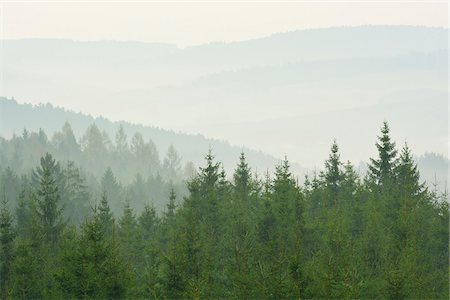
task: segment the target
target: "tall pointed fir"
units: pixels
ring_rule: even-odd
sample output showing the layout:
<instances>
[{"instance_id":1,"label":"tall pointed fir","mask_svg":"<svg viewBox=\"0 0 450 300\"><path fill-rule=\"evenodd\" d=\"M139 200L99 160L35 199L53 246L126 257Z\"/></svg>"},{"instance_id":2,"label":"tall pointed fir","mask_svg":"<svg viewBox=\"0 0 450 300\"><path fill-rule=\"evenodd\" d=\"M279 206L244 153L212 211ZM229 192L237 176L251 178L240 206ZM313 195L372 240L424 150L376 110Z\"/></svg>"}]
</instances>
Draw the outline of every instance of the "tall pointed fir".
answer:
<instances>
[{"instance_id":1,"label":"tall pointed fir","mask_svg":"<svg viewBox=\"0 0 450 300\"><path fill-rule=\"evenodd\" d=\"M41 160L40 166L32 173L38 185L35 195L36 197L36 212L39 222L38 226L43 239L45 241L53 245L57 243L66 223L63 219L63 208L60 202L60 193L58 189L57 180L59 165L48 152Z\"/></svg>"},{"instance_id":2,"label":"tall pointed fir","mask_svg":"<svg viewBox=\"0 0 450 300\"><path fill-rule=\"evenodd\" d=\"M90 196L84 179L79 169L75 165L74 161L68 161L66 167L63 169L62 174L63 179L62 182L63 190L61 191L62 197L62 202L65 208L64 213L65 218L70 219L71 222L80 225L83 221L84 217L89 213L89 198Z\"/></svg>"},{"instance_id":3,"label":"tall pointed fir","mask_svg":"<svg viewBox=\"0 0 450 300\"><path fill-rule=\"evenodd\" d=\"M98 207L98 221L101 225L102 226L105 237L110 238L112 234L113 220L113 214L110 209L106 193L106 191L104 191L101 198L100 204Z\"/></svg>"},{"instance_id":4,"label":"tall pointed fir","mask_svg":"<svg viewBox=\"0 0 450 300\"><path fill-rule=\"evenodd\" d=\"M334 140L328 160L325 161L325 169L321 176L323 180L329 196L328 206L336 206L338 199L338 194L340 190L342 183L344 175L342 171L342 163L340 159L339 149L337 144L335 140Z\"/></svg>"},{"instance_id":5,"label":"tall pointed fir","mask_svg":"<svg viewBox=\"0 0 450 300\"><path fill-rule=\"evenodd\" d=\"M254 246L256 239L256 233L252 225L257 221L255 212L256 208L255 201L256 188L252 176L251 171L246 160L244 153L241 153L238 165L233 174L232 197L226 210L228 219L224 229L226 235L225 239L226 250L232 260L232 264L227 263L225 267L229 269L228 273L231 273L231 279L234 284L233 294L238 298L249 298L255 295L256 286L251 280L254 270L253 266Z\"/></svg>"},{"instance_id":6,"label":"tall pointed fir","mask_svg":"<svg viewBox=\"0 0 450 300\"><path fill-rule=\"evenodd\" d=\"M173 187L171 187L169 194L169 202L167 205L167 211L165 215L166 219L167 222L171 222L173 219L175 215L176 204L176 200L177 196L175 191Z\"/></svg>"},{"instance_id":7,"label":"tall pointed fir","mask_svg":"<svg viewBox=\"0 0 450 300\"><path fill-rule=\"evenodd\" d=\"M378 152L378 158L376 159L371 158L369 166L369 174L372 179L375 183L379 185L383 185L386 180L393 179L393 174L396 164L397 151L395 148L395 142L391 141L390 134L390 129L387 122L383 122L383 125L381 131L381 136L378 137L378 141L376 145Z\"/></svg>"},{"instance_id":8,"label":"tall pointed fir","mask_svg":"<svg viewBox=\"0 0 450 300\"><path fill-rule=\"evenodd\" d=\"M106 193L106 196L111 209L116 216L121 214L122 210L122 193L123 195L122 187L118 181L111 168L107 167L105 171L101 180L101 185L102 191Z\"/></svg>"},{"instance_id":9,"label":"tall pointed fir","mask_svg":"<svg viewBox=\"0 0 450 300\"><path fill-rule=\"evenodd\" d=\"M411 151L407 144L405 143L404 147L403 147L399 157L398 164L395 170L397 182L398 186L401 191L401 196L418 196L422 194L426 189L424 183L420 183L420 175L411 153Z\"/></svg>"}]
</instances>

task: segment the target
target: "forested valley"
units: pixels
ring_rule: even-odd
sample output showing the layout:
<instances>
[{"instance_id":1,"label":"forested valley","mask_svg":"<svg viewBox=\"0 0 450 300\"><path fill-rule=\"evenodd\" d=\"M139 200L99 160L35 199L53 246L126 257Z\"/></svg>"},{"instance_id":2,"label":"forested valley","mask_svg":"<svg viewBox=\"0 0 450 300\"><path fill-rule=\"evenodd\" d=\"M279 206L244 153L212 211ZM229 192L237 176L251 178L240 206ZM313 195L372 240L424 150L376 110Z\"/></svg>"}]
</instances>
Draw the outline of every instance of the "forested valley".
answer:
<instances>
[{"instance_id":1,"label":"forested valley","mask_svg":"<svg viewBox=\"0 0 450 300\"><path fill-rule=\"evenodd\" d=\"M352 164L341 157L338 144L334 141L321 171L308 176L300 183L286 158L277 165L274 172L257 173L250 169L243 152L233 174L226 174L222 165L214 156L214 149L206 150L204 165L197 169L189 162L182 166L176 148L170 147L162 163L152 142L144 140L137 132L129 145L123 130L119 129L114 143L93 124L78 143L68 123L49 141L43 130L33 133L24 130L22 135L0 140L0 191L2 200L0 214L0 299L124 299L160 298L164 299L199 298L275 299L286 298L432 298L449 299L449 195L421 181L411 150L406 144L399 147L391 138L389 125L384 121L379 137L374 137L378 154L369 160L367 174L359 175Z\"/></svg>"}]
</instances>

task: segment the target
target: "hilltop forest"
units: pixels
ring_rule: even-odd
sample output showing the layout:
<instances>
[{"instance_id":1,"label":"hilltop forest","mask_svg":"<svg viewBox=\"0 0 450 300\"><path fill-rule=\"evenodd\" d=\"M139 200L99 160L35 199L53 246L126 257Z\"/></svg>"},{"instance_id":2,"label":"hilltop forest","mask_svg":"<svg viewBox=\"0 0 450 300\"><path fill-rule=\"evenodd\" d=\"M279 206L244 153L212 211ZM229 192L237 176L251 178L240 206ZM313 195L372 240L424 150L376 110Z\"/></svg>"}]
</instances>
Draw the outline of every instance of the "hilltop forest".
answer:
<instances>
[{"instance_id":1,"label":"hilltop forest","mask_svg":"<svg viewBox=\"0 0 450 300\"><path fill-rule=\"evenodd\" d=\"M308 177L300 184L286 158L277 165L273 173L257 174L251 170L243 152L232 174L226 174L223 165L215 159L213 149L207 152L202 166L196 170L190 162L182 166L177 150L170 146L162 163L154 145L136 133L128 144L123 128L118 131L114 143L93 124L78 143L68 122L50 141L44 131L34 132L23 131L22 135L0 140L0 298L36 299L41 298L55 299L232 298L244 299L317 298L437 298L448 299L449 215L448 196L421 181L415 160L407 144L398 147L391 137L389 126L385 121L376 140L377 155L370 159L367 175L360 177L352 164L341 157L337 141L333 142L322 170Z\"/></svg>"}]
</instances>

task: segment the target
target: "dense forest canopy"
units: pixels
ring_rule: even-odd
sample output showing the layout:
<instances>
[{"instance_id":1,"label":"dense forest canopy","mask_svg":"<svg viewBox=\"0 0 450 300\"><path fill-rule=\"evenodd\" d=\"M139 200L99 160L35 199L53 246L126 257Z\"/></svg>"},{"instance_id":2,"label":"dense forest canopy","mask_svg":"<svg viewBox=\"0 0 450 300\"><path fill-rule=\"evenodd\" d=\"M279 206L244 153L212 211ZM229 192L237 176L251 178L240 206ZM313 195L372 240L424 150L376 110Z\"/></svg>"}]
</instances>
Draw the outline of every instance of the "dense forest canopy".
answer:
<instances>
[{"instance_id":1,"label":"dense forest canopy","mask_svg":"<svg viewBox=\"0 0 450 300\"><path fill-rule=\"evenodd\" d=\"M398 147L391 138L389 126L385 121L376 142L377 155L370 159L367 175L360 177L351 163L342 160L337 142L332 143L330 153L321 171L308 176L301 185L286 158L277 165L273 173L258 174L251 171L243 152L232 174L227 175L222 164L216 161L212 149L207 153L203 165L197 171L190 165L182 166L176 148L170 147L161 163L154 145L137 134L129 139L120 128L113 141L93 124L78 143L68 123L50 141L43 131L32 133L25 130L22 135L0 142L1 197L0 226L0 298L172 298L448 298L449 203L447 194L426 186L421 180L411 149L405 144Z\"/></svg>"},{"instance_id":2,"label":"dense forest canopy","mask_svg":"<svg viewBox=\"0 0 450 300\"><path fill-rule=\"evenodd\" d=\"M49 152L58 162L58 180L60 190L64 190L64 185L75 185L83 188L83 199L86 205L81 205L87 209L90 199L106 192L113 210L118 216L121 212L124 200L129 201L131 206L139 211L147 204L153 203L160 212L164 207L168 190L173 187L179 195L185 195L187 191L184 180L190 178L195 175L195 168L191 162L182 163L181 158L176 149L170 145L162 160L152 140L144 140L140 133L136 133L129 139L121 125L112 140L106 132L100 130L95 124L90 125L83 136L77 141L70 124L66 122L60 131L49 138L43 130L36 132L30 132L25 128L20 136L14 135L10 140L0 139L0 171L2 175L0 189L10 199L10 207L14 207L20 191L19 187L32 171L39 159Z\"/></svg>"}]
</instances>

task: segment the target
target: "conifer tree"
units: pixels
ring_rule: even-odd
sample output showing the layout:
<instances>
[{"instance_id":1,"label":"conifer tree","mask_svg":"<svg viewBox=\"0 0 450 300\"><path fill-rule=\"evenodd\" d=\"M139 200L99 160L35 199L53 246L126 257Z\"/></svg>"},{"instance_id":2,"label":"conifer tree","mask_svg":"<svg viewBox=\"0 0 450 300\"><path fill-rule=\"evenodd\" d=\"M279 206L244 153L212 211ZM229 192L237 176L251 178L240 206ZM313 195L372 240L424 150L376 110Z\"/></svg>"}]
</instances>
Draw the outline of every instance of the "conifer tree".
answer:
<instances>
[{"instance_id":1,"label":"conifer tree","mask_svg":"<svg viewBox=\"0 0 450 300\"><path fill-rule=\"evenodd\" d=\"M121 124L116 134L115 140L116 144L116 151L119 157L123 158L123 156L127 153L128 149L128 145L127 136L125 132L124 128Z\"/></svg>"},{"instance_id":2,"label":"conifer tree","mask_svg":"<svg viewBox=\"0 0 450 300\"><path fill-rule=\"evenodd\" d=\"M376 145L378 152L378 158L376 159L371 158L369 168L370 175L376 184L381 185L387 180L390 179L392 180L393 174L396 164L397 151L395 148L395 142L391 141L390 134L390 129L387 122L383 122L383 125L381 131L381 136L378 137L378 141Z\"/></svg>"},{"instance_id":3,"label":"conifer tree","mask_svg":"<svg viewBox=\"0 0 450 300\"><path fill-rule=\"evenodd\" d=\"M406 142L400 154L398 164L395 170L398 187L401 189L401 196L405 197L406 196L418 196L424 193L425 189L425 185L420 183L420 175L417 169L417 166L412 157L411 152Z\"/></svg>"},{"instance_id":4,"label":"conifer tree","mask_svg":"<svg viewBox=\"0 0 450 300\"><path fill-rule=\"evenodd\" d=\"M175 215L176 204L176 200L177 196L175 191L173 187L171 187L169 195L169 202L167 205L167 211L165 215L168 222L171 222L173 219Z\"/></svg>"},{"instance_id":5,"label":"conifer tree","mask_svg":"<svg viewBox=\"0 0 450 300\"><path fill-rule=\"evenodd\" d=\"M178 180L177 175L180 174L181 170L181 158L173 145L171 144L168 149L168 150L164 159L163 166L166 173L166 176L169 181L176 181Z\"/></svg>"},{"instance_id":6,"label":"conifer tree","mask_svg":"<svg viewBox=\"0 0 450 300\"><path fill-rule=\"evenodd\" d=\"M14 258L14 254L13 243L16 235L15 231L13 227L13 217L7 205L7 200L5 196L1 203L0 212L0 278L0 298L6 298L9 293L11 286L11 271L12 263Z\"/></svg>"},{"instance_id":7,"label":"conifer tree","mask_svg":"<svg viewBox=\"0 0 450 300\"><path fill-rule=\"evenodd\" d=\"M30 240L19 238L15 250L15 255L12 267L12 276L11 280L14 287L12 293L12 298L23 299L37 299L42 298L42 287L43 289L42 280L42 274L40 262L41 261L40 254L31 244Z\"/></svg>"},{"instance_id":8,"label":"conifer tree","mask_svg":"<svg viewBox=\"0 0 450 300\"><path fill-rule=\"evenodd\" d=\"M101 187L102 191L106 194L107 199L111 209L115 215L119 215L122 211L122 187L115 176L111 168L108 167L102 177L101 182Z\"/></svg>"},{"instance_id":9,"label":"conifer tree","mask_svg":"<svg viewBox=\"0 0 450 300\"><path fill-rule=\"evenodd\" d=\"M98 220L102 227L104 232L105 237L109 238L112 234L113 218L113 214L110 209L107 197L106 192L104 191L101 198L100 204L98 207Z\"/></svg>"},{"instance_id":10,"label":"conifer tree","mask_svg":"<svg viewBox=\"0 0 450 300\"><path fill-rule=\"evenodd\" d=\"M85 180L82 176L80 171L75 165L73 161L68 161L66 166L63 170L62 175L63 179L62 180L63 188L61 192L61 201L64 208L64 216L72 222L78 225L80 225L83 221L84 216L88 215L89 211L89 198L90 196L86 185Z\"/></svg>"},{"instance_id":11,"label":"conifer tree","mask_svg":"<svg viewBox=\"0 0 450 300\"><path fill-rule=\"evenodd\" d=\"M59 165L48 152L43 158L42 156L40 166L35 170L33 174L39 185L36 192L36 211L39 221L39 226L40 232L43 236L43 240L54 245L58 242L59 237L66 223L63 219L63 207L61 207L60 199L60 195L57 184L57 177L59 174Z\"/></svg>"},{"instance_id":12,"label":"conifer tree","mask_svg":"<svg viewBox=\"0 0 450 300\"><path fill-rule=\"evenodd\" d=\"M135 264L138 260L136 259L139 257L138 236L137 231L138 225L135 213L131 207L128 199L125 203L122 216L119 220L118 236L118 240L120 248L120 252L123 256L126 262L131 264L129 266L135 266ZM131 273L135 274L136 269L135 267L130 269Z\"/></svg>"},{"instance_id":13,"label":"conifer tree","mask_svg":"<svg viewBox=\"0 0 450 300\"><path fill-rule=\"evenodd\" d=\"M17 233L19 237L26 238L30 238L32 230L31 230L33 215L34 209L35 211L34 203L31 199L30 194L27 187L24 186L21 191L19 195L18 202L15 212L17 228Z\"/></svg>"},{"instance_id":14,"label":"conifer tree","mask_svg":"<svg viewBox=\"0 0 450 300\"><path fill-rule=\"evenodd\" d=\"M148 241L150 238L154 238L154 235L159 221L157 216L156 211L153 205L145 204L144 209L138 219L138 223L139 227L142 232L141 239L142 237L144 241Z\"/></svg>"},{"instance_id":15,"label":"conifer tree","mask_svg":"<svg viewBox=\"0 0 450 300\"><path fill-rule=\"evenodd\" d=\"M328 159L325 163L325 171L320 175L323 177L324 183L327 189L330 196L331 196L329 200L329 205L337 205L338 198L338 194L340 190L342 184L343 176L342 167L342 163L340 159L339 149L336 141L334 141L331 148L331 152Z\"/></svg>"},{"instance_id":16,"label":"conifer tree","mask_svg":"<svg viewBox=\"0 0 450 300\"><path fill-rule=\"evenodd\" d=\"M127 284L127 278L123 263L117 253L117 247L114 240L114 232L112 240L107 240L104 235L104 230L95 207L93 214L82 226L80 235L75 244L69 239L63 250L63 267L57 277L60 287L64 293L64 297L82 299L91 299L110 298L117 299L124 298L126 294Z\"/></svg>"},{"instance_id":17,"label":"conifer tree","mask_svg":"<svg viewBox=\"0 0 450 300\"><path fill-rule=\"evenodd\" d=\"M234 183L234 190L236 197L239 201L247 202L250 195L252 191L252 178L251 171L246 161L245 154L242 152L239 159L239 163L233 175Z\"/></svg>"},{"instance_id":18,"label":"conifer tree","mask_svg":"<svg viewBox=\"0 0 450 300\"><path fill-rule=\"evenodd\" d=\"M58 153L59 157L61 157L65 160L79 160L81 152L80 146L77 142L74 133L70 124L66 121L63 126L62 131L55 133L52 139L52 144L56 149Z\"/></svg>"}]
</instances>

